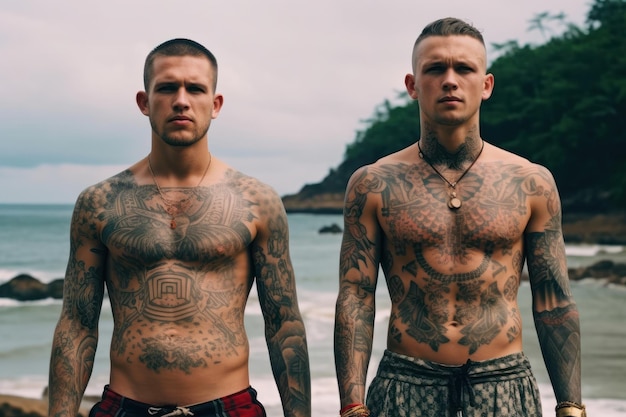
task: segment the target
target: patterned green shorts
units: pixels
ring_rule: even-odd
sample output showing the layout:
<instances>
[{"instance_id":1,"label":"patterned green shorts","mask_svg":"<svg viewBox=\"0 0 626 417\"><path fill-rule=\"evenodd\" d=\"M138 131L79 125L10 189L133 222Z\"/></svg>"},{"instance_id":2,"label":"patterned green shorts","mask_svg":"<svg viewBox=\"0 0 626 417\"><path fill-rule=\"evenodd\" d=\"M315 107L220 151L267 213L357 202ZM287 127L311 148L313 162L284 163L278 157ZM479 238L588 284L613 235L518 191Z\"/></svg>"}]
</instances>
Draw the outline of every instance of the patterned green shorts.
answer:
<instances>
[{"instance_id":1,"label":"patterned green shorts","mask_svg":"<svg viewBox=\"0 0 626 417\"><path fill-rule=\"evenodd\" d=\"M368 390L367 403L373 417L541 417L542 411L539 391L528 360L522 352L491 360L475 362L470 360L463 366L450 366L394 353L386 350L380 363L377 373Z\"/></svg>"}]
</instances>

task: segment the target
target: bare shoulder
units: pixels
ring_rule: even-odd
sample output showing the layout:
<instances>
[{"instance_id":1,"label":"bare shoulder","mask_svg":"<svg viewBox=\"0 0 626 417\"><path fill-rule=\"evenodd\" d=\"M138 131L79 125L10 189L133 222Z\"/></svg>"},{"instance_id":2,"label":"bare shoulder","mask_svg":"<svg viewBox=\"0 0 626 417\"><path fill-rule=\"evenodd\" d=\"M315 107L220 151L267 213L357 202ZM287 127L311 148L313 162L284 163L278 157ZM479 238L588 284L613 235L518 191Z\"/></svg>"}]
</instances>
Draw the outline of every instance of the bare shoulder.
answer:
<instances>
[{"instance_id":1,"label":"bare shoulder","mask_svg":"<svg viewBox=\"0 0 626 417\"><path fill-rule=\"evenodd\" d=\"M416 143L395 152L382 157L376 161L373 165L374 167L393 166L397 165L404 166L415 163L416 160L419 154L419 149Z\"/></svg>"},{"instance_id":2,"label":"bare shoulder","mask_svg":"<svg viewBox=\"0 0 626 417\"><path fill-rule=\"evenodd\" d=\"M75 215L79 213L83 213L83 215L93 215L95 216L109 204L115 200L115 195L122 190L126 190L135 186L136 184L133 173L129 168L115 175L87 187L81 191L77 198L74 211Z\"/></svg>"},{"instance_id":3,"label":"bare shoulder","mask_svg":"<svg viewBox=\"0 0 626 417\"><path fill-rule=\"evenodd\" d=\"M508 178L508 184L519 184L519 191L527 198L523 199L529 210L529 222L525 231L535 231L550 228L555 230L560 228L561 214L561 204L557 186L552 173L547 167L533 162L527 159L489 144L489 148L485 148L485 161L487 165L493 167L492 171L499 171L498 175L492 176L497 179Z\"/></svg>"},{"instance_id":4,"label":"bare shoulder","mask_svg":"<svg viewBox=\"0 0 626 417\"><path fill-rule=\"evenodd\" d=\"M505 167L510 167L515 170L528 176L528 179L535 180L541 179L553 185L554 183L554 179L552 174L547 167L533 162L528 159L516 154L488 143L485 143L485 147L482 158L483 162L488 163L497 163Z\"/></svg>"},{"instance_id":5,"label":"bare shoulder","mask_svg":"<svg viewBox=\"0 0 626 417\"><path fill-rule=\"evenodd\" d=\"M282 200L276 190L271 186L255 177L251 176L229 166L223 173L224 184L242 197L255 214L257 218L262 218L285 215L285 210Z\"/></svg>"},{"instance_id":6,"label":"bare shoulder","mask_svg":"<svg viewBox=\"0 0 626 417\"><path fill-rule=\"evenodd\" d=\"M366 184L370 187L373 186L372 181L383 181L387 178L393 177L402 172L406 172L407 168L414 164L418 154L418 150L417 145L413 144L403 149L380 158L373 163L362 166L353 172L350 178L348 188Z\"/></svg>"},{"instance_id":7,"label":"bare shoulder","mask_svg":"<svg viewBox=\"0 0 626 417\"><path fill-rule=\"evenodd\" d=\"M481 158L483 161L488 162L499 161L508 164L515 164L520 166L529 167L533 165L531 161L519 155L489 143L485 141L484 149L482 153Z\"/></svg>"}]
</instances>

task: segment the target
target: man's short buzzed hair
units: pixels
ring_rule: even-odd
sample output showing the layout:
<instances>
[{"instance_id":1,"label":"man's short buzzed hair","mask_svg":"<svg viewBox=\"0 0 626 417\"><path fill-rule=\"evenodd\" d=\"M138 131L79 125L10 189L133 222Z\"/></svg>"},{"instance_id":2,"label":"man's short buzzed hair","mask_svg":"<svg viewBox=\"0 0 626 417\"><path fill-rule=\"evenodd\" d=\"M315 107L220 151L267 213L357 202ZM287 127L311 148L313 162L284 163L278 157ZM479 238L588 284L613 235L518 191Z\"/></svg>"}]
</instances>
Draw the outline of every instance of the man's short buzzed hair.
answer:
<instances>
[{"instance_id":1,"label":"man's short buzzed hair","mask_svg":"<svg viewBox=\"0 0 626 417\"><path fill-rule=\"evenodd\" d=\"M475 27L469 23L460 19L451 17L446 17L432 22L425 26L421 33L416 40L413 47L412 60L412 65L415 66L415 52L418 45L421 41L429 37L436 36L469 36L479 41L485 47L484 39L481 32Z\"/></svg>"},{"instance_id":2,"label":"man's short buzzed hair","mask_svg":"<svg viewBox=\"0 0 626 417\"><path fill-rule=\"evenodd\" d=\"M153 62L157 56L205 56L209 61L213 70L213 90L216 91L218 68L217 61L215 57L206 47L195 41L183 38L175 38L162 43L153 49L148 55L145 60L143 78L145 91L148 91L149 86L153 73Z\"/></svg>"},{"instance_id":3,"label":"man's short buzzed hair","mask_svg":"<svg viewBox=\"0 0 626 417\"><path fill-rule=\"evenodd\" d=\"M416 46L425 38L432 36L440 36L463 35L469 36L474 38L481 42L484 46L484 40L480 30L463 20L451 17L447 17L432 22L425 26L421 33L415 42L414 46Z\"/></svg>"}]
</instances>

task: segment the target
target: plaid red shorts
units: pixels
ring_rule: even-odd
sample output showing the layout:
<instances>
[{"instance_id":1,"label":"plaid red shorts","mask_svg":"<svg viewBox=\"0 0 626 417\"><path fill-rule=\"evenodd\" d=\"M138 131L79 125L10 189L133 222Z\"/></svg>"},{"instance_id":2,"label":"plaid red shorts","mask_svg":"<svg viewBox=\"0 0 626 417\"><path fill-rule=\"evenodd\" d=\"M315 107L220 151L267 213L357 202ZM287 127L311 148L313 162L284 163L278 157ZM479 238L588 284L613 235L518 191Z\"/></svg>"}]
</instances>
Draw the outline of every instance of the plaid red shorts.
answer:
<instances>
[{"instance_id":1,"label":"plaid red shorts","mask_svg":"<svg viewBox=\"0 0 626 417\"><path fill-rule=\"evenodd\" d=\"M251 387L241 391L212 401L188 406L156 406L140 402L124 397L109 389L108 384L104 389L101 400L92 407L88 417L174 417L178 416L187 417L267 417L264 407L256 398L257 392Z\"/></svg>"}]
</instances>

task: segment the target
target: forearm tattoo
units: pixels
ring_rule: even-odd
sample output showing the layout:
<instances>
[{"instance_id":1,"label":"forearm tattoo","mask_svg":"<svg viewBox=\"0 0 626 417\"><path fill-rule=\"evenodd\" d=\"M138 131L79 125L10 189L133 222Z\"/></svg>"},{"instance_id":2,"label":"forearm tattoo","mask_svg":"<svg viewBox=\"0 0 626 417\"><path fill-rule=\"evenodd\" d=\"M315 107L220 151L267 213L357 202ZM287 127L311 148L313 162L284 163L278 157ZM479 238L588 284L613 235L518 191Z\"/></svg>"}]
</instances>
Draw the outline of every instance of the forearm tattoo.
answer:
<instances>
[{"instance_id":1,"label":"forearm tattoo","mask_svg":"<svg viewBox=\"0 0 626 417\"><path fill-rule=\"evenodd\" d=\"M362 401L364 397L366 377L373 339L375 310L374 297L376 284L373 275L378 267L375 243L368 235L367 227L360 223L366 201L367 194L371 189L378 190L382 184L375 181L367 182L366 171L354 181L354 188L348 190L346 204L344 210L344 223L345 227L340 256L340 287L336 307L334 342L335 363L340 392L344 400L352 397L352 401ZM359 273L351 273L354 269Z\"/></svg>"},{"instance_id":2,"label":"forearm tattoo","mask_svg":"<svg viewBox=\"0 0 626 417\"><path fill-rule=\"evenodd\" d=\"M565 265L562 238L558 232L548 230L541 233L532 233L527 236L528 266L533 292L535 325L546 366L554 387L556 397L558 401L571 401L580 402L581 365L579 312L573 300Z\"/></svg>"},{"instance_id":3,"label":"forearm tattoo","mask_svg":"<svg viewBox=\"0 0 626 417\"><path fill-rule=\"evenodd\" d=\"M288 229L286 219L282 214L274 217L268 222L268 236L267 245L254 245L253 260L256 270L258 293L265 320L266 337L274 376L278 386L286 416L305 416L310 414L311 401L310 396L310 372L305 331L297 302L294 272L288 258ZM278 208L274 208L277 213L282 212Z\"/></svg>"},{"instance_id":4,"label":"forearm tattoo","mask_svg":"<svg viewBox=\"0 0 626 417\"><path fill-rule=\"evenodd\" d=\"M102 258L103 253L100 249L88 246L87 242L93 241L93 231L83 227L85 220L85 210L92 208L89 200L83 199L77 206L73 215L73 226L71 232L70 257L67 274L64 283L64 302L60 319L56 330L51 353L49 390L50 402L50 412L56 416L72 416L76 414L92 371L97 345L97 328L104 292L104 285L101 266L92 266L76 254L86 251L98 259Z\"/></svg>"}]
</instances>

